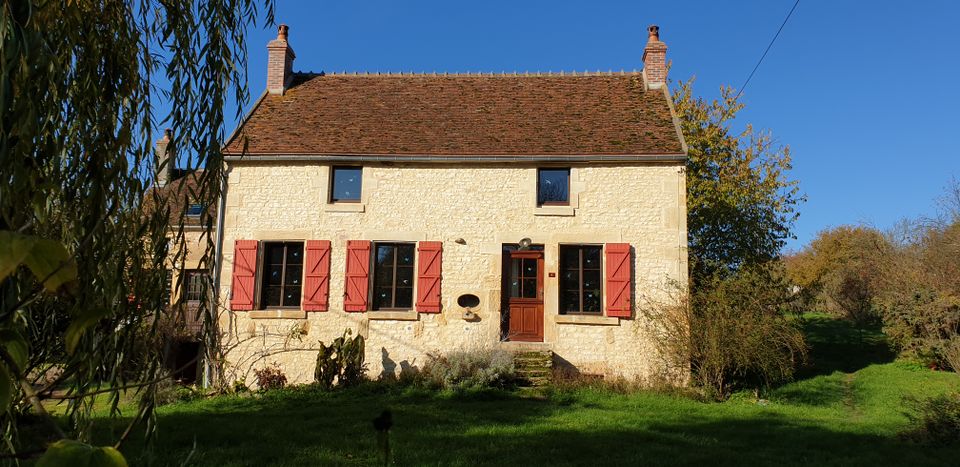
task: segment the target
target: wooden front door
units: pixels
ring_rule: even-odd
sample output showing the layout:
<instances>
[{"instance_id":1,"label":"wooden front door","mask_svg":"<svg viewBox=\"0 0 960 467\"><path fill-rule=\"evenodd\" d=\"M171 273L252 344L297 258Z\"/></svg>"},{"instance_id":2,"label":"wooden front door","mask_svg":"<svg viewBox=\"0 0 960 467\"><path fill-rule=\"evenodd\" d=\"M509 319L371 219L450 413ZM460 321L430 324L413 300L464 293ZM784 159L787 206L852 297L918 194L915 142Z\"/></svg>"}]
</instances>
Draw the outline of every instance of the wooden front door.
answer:
<instances>
[{"instance_id":1,"label":"wooden front door","mask_svg":"<svg viewBox=\"0 0 960 467\"><path fill-rule=\"evenodd\" d=\"M505 289L503 293L507 296L508 320L506 339L512 341L542 342L544 326L543 295L543 251L527 251L504 252L510 255L507 259Z\"/></svg>"}]
</instances>

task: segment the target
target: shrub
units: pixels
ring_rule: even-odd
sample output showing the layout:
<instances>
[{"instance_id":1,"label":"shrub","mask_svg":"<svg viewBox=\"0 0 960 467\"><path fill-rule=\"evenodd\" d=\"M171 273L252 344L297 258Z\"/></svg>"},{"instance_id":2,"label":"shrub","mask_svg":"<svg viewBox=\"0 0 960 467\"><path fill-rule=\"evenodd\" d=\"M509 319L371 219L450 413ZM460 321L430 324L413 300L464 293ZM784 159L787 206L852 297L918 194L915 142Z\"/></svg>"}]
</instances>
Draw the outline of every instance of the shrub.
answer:
<instances>
[{"instance_id":1,"label":"shrub","mask_svg":"<svg viewBox=\"0 0 960 467\"><path fill-rule=\"evenodd\" d=\"M287 384L287 379L280 367L278 363L275 363L254 371L255 376L257 380L257 384L261 391L266 391L283 388Z\"/></svg>"},{"instance_id":2,"label":"shrub","mask_svg":"<svg viewBox=\"0 0 960 467\"><path fill-rule=\"evenodd\" d=\"M960 442L960 393L952 393L924 399L905 398L905 403L912 411L905 414L910 421L910 427L901 433L901 437L913 441L939 445L953 444Z\"/></svg>"},{"instance_id":3,"label":"shrub","mask_svg":"<svg viewBox=\"0 0 960 467\"><path fill-rule=\"evenodd\" d=\"M158 405L162 405L180 402L185 402L202 398L205 394L203 390L195 386L187 386L178 384L170 380L164 380L157 384L156 393L156 401Z\"/></svg>"},{"instance_id":4,"label":"shrub","mask_svg":"<svg viewBox=\"0 0 960 467\"><path fill-rule=\"evenodd\" d=\"M494 349L476 349L450 352L442 355L432 356L424 365L420 374L420 380L429 387L436 388L459 390L494 388L504 388L512 385L516 378L516 372L513 359L513 355L506 351Z\"/></svg>"},{"instance_id":5,"label":"shrub","mask_svg":"<svg viewBox=\"0 0 960 467\"><path fill-rule=\"evenodd\" d=\"M789 288L775 264L742 268L734 272L716 272L693 285L689 295L676 297L673 304L655 304L641 311L647 316L668 370L675 376L689 370L693 383L704 391L706 396L719 400L727 398L731 392L739 387L763 387L792 378L796 366L806 358L807 347L801 330L784 315L791 309Z\"/></svg>"},{"instance_id":6,"label":"shrub","mask_svg":"<svg viewBox=\"0 0 960 467\"><path fill-rule=\"evenodd\" d=\"M315 380L321 388L328 390L332 388L335 381L341 387L355 386L363 380L366 371L365 358L365 342L363 336L358 334L355 338L350 338L352 331L347 328L342 336L336 339L327 347L321 340L315 368Z\"/></svg>"},{"instance_id":7,"label":"shrub","mask_svg":"<svg viewBox=\"0 0 960 467\"><path fill-rule=\"evenodd\" d=\"M952 338L944 343L942 352L943 358L953 371L960 374L960 336L953 336Z\"/></svg>"}]
</instances>

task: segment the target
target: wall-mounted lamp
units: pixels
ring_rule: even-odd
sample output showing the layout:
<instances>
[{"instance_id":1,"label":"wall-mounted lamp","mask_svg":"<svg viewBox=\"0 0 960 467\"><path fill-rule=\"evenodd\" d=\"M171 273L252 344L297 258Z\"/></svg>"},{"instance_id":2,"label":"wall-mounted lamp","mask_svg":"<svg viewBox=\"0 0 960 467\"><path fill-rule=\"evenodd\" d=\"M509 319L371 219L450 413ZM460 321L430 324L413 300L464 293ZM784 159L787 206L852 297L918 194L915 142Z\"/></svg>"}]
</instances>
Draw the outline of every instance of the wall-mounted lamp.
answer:
<instances>
[{"instance_id":1,"label":"wall-mounted lamp","mask_svg":"<svg viewBox=\"0 0 960 467\"><path fill-rule=\"evenodd\" d=\"M532 243L531 239L525 237L519 241L519 247L518 249L522 251L525 250L529 249Z\"/></svg>"}]
</instances>

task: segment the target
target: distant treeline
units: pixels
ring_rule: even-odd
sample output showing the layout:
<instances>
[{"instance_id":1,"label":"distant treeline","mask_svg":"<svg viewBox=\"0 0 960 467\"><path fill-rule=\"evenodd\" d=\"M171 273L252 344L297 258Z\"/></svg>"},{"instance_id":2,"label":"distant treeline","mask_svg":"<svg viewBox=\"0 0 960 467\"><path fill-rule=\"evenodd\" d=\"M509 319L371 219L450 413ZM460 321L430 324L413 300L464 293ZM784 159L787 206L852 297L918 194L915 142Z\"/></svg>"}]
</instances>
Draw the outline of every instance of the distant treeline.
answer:
<instances>
[{"instance_id":1,"label":"distant treeline","mask_svg":"<svg viewBox=\"0 0 960 467\"><path fill-rule=\"evenodd\" d=\"M847 318L861 327L882 322L884 331L903 356L915 358L933 367L948 368L960 371L960 181L954 180L937 203L937 214L933 217L900 221L892 230L884 231L865 225L841 226L823 231L801 251L785 258L788 277L797 286L796 290L807 307Z\"/></svg>"}]
</instances>

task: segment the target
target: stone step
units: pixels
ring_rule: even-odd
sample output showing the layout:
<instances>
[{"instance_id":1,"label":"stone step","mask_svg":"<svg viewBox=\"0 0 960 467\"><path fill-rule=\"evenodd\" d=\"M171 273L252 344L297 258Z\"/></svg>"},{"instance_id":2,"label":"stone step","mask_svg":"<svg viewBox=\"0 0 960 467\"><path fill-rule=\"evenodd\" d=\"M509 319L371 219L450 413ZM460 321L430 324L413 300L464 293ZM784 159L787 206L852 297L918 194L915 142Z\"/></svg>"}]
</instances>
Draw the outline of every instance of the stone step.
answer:
<instances>
[{"instance_id":1,"label":"stone step","mask_svg":"<svg viewBox=\"0 0 960 467\"><path fill-rule=\"evenodd\" d=\"M514 364L517 375L521 381L521 386L536 387L549 385L552 381L553 371L553 352L548 350L523 350L514 353Z\"/></svg>"}]
</instances>

